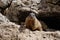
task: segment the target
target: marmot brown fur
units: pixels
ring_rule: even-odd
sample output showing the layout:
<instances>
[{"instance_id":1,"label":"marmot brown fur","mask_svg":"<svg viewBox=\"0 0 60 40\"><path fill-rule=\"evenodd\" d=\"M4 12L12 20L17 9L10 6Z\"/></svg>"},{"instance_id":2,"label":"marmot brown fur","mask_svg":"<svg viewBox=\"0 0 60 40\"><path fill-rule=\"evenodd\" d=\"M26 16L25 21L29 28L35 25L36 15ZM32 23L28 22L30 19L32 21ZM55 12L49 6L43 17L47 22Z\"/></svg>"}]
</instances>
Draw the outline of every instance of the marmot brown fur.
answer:
<instances>
[{"instance_id":1,"label":"marmot brown fur","mask_svg":"<svg viewBox=\"0 0 60 40\"><path fill-rule=\"evenodd\" d=\"M42 31L43 29L42 30L42 25L38 19L36 17L34 13L30 13L28 17L26 18L25 23L26 27L32 30L38 30Z\"/></svg>"}]
</instances>

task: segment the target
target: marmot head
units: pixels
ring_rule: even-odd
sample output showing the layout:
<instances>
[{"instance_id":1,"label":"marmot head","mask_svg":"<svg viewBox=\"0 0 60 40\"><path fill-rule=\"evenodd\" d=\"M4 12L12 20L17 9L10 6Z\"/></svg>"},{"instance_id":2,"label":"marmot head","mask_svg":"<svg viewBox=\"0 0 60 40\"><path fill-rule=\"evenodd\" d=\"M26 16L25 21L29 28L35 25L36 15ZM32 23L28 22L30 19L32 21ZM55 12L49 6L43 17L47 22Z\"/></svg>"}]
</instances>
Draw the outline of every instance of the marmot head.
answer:
<instances>
[{"instance_id":1,"label":"marmot head","mask_svg":"<svg viewBox=\"0 0 60 40\"><path fill-rule=\"evenodd\" d=\"M36 18L35 14L34 13L30 13L29 16L32 18Z\"/></svg>"}]
</instances>

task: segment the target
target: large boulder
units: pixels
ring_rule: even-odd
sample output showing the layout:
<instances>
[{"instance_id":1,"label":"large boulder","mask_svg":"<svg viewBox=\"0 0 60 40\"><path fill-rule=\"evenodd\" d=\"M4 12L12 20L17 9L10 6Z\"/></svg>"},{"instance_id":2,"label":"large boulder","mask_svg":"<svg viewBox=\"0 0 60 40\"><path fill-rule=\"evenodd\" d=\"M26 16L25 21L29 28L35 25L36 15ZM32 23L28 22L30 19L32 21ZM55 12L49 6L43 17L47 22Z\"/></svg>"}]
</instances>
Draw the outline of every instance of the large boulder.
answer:
<instances>
[{"instance_id":1,"label":"large boulder","mask_svg":"<svg viewBox=\"0 0 60 40\"><path fill-rule=\"evenodd\" d=\"M6 15L6 16L10 21L14 22L19 23L26 18L26 16L29 12L22 9L24 8L20 5L24 5L19 2L22 0L14 0L13 2L12 0L11 6L4 11L4 15ZM26 14L26 12L27 12L27 13Z\"/></svg>"}]
</instances>

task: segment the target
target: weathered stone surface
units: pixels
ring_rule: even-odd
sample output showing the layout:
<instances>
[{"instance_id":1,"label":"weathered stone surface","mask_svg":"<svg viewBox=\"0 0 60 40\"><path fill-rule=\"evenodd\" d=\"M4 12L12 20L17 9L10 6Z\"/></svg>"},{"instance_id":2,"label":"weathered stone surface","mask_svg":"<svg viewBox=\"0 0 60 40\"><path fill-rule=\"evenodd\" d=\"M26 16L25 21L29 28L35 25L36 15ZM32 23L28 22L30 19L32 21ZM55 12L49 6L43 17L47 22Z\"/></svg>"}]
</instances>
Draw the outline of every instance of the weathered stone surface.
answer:
<instances>
[{"instance_id":1,"label":"weathered stone surface","mask_svg":"<svg viewBox=\"0 0 60 40\"><path fill-rule=\"evenodd\" d=\"M4 23L0 24L0 40L59 40L60 38L60 31L50 32L46 31L48 32L40 31L35 30L37 31L32 31L26 28L19 26L21 25L17 25L14 23L10 22L8 23Z\"/></svg>"},{"instance_id":2,"label":"weathered stone surface","mask_svg":"<svg viewBox=\"0 0 60 40\"><path fill-rule=\"evenodd\" d=\"M26 14L25 11L22 11L24 12L20 11L24 8L20 5L18 4L21 2L17 0L17 1L12 1L11 6L5 10L4 15L5 15L9 18L7 19L11 19L9 20L17 23L18 23L22 20L24 20L25 18L23 17L27 17L23 15L27 15L29 13ZM20 2L18 3L16 2ZM26 10L26 12L27 12L27 11ZM21 9L21 8L22 8L22 9ZM22 18L23 18L23 19L22 19Z\"/></svg>"},{"instance_id":3,"label":"weathered stone surface","mask_svg":"<svg viewBox=\"0 0 60 40\"><path fill-rule=\"evenodd\" d=\"M60 39L60 35L59 32L50 32L38 31L32 31L34 32L27 30L29 29L26 29L22 31L18 36L19 39L22 40L59 40ZM59 35L59 36L58 37L58 35Z\"/></svg>"},{"instance_id":4,"label":"weathered stone surface","mask_svg":"<svg viewBox=\"0 0 60 40\"><path fill-rule=\"evenodd\" d=\"M11 3L12 0L0 0L0 7L3 8L7 6Z\"/></svg>"},{"instance_id":5,"label":"weathered stone surface","mask_svg":"<svg viewBox=\"0 0 60 40\"><path fill-rule=\"evenodd\" d=\"M19 32L19 29L18 31L19 28L18 27L20 26L18 25L17 25L11 22L7 23L4 23L0 24L0 40L18 40L17 36Z\"/></svg>"},{"instance_id":6,"label":"weathered stone surface","mask_svg":"<svg viewBox=\"0 0 60 40\"><path fill-rule=\"evenodd\" d=\"M39 8L38 13L39 11L39 16L44 17L50 17L55 16L56 17L60 16L60 8L59 3L60 1L58 0L42 0L40 5Z\"/></svg>"},{"instance_id":7,"label":"weathered stone surface","mask_svg":"<svg viewBox=\"0 0 60 40\"><path fill-rule=\"evenodd\" d=\"M0 0L0 12L2 12L3 13L5 9L9 7L12 1L13 0Z\"/></svg>"},{"instance_id":8,"label":"weathered stone surface","mask_svg":"<svg viewBox=\"0 0 60 40\"><path fill-rule=\"evenodd\" d=\"M0 13L0 23L3 23L10 22L7 17L3 15Z\"/></svg>"}]
</instances>

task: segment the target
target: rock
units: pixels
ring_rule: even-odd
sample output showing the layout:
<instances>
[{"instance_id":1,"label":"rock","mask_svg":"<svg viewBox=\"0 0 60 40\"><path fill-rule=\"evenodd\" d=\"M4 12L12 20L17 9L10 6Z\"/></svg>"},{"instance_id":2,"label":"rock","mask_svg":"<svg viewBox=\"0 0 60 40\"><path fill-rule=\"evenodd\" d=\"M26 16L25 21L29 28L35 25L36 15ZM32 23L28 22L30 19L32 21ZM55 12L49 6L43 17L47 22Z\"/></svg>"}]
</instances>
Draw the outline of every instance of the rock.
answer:
<instances>
[{"instance_id":1,"label":"rock","mask_svg":"<svg viewBox=\"0 0 60 40\"><path fill-rule=\"evenodd\" d=\"M4 15L7 16L10 21L18 23L20 22L20 23L25 20L25 19L31 11L32 12L38 13L36 10L39 9L35 7L36 6L38 6L34 4L37 4L36 3L36 0L35 2L35 3L34 3L31 5L30 5L31 3L28 2L32 2L31 1L31 0L26 1L22 0L13 0L9 8L6 8L6 10L4 10ZM27 5L23 2L26 2L30 3L28 5ZM32 0L33 3L34 0ZM31 6L31 8L29 7ZM25 13L25 17L24 15ZM37 2L38 2L38 1L37 0ZM34 5L35 5L35 6L33 6ZM22 20L22 18L23 18L23 19ZM35 10L34 10L34 9L35 9Z\"/></svg>"},{"instance_id":2,"label":"rock","mask_svg":"<svg viewBox=\"0 0 60 40\"><path fill-rule=\"evenodd\" d=\"M49 0L39 0L35 1L37 0L32 0L32 3L31 0L26 1L28 0L23 1L25 0L13 0L9 8L7 9L10 11L5 11L5 13L9 15L11 14L15 14L13 13L20 15L21 15L21 12L25 12L24 13L27 11L28 12L33 12L42 17L47 17L56 16L60 16L59 13L60 15L60 11L59 0L55 1L57 0L51 0L53 1ZM16 19L12 18L13 19L15 20L13 21L18 21L18 20L17 16ZM56 5L55 6L55 4L56 4ZM8 13L9 13L10 14L8 14ZM27 14L27 13L26 12L26 14ZM6 16L7 16L8 15L6 15ZM10 18L9 17L9 19L10 19Z\"/></svg>"},{"instance_id":3,"label":"rock","mask_svg":"<svg viewBox=\"0 0 60 40\"><path fill-rule=\"evenodd\" d=\"M39 39L44 40L59 40L60 38L60 36L57 35L60 35L59 32L50 32L38 31L32 31L28 29L24 29L22 32L21 31L19 35L18 33L18 39L21 40L41 40Z\"/></svg>"},{"instance_id":4,"label":"rock","mask_svg":"<svg viewBox=\"0 0 60 40\"><path fill-rule=\"evenodd\" d=\"M13 0L0 0L0 12L3 13L5 9L9 7L12 1Z\"/></svg>"},{"instance_id":5,"label":"rock","mask_svg":"<svg viewBox=\"0 0 60 40\"><path fill-rule=\"evenodd\" d=\"M37 31L32 31L28 29L23 27L21 30L21 26L11 22L7 23L4 23L0 24L0 40L41 40L39 39L44 40L59 40L60 38L60 31L51 32L47 31L49 32L39 31L35 30Z\"/></svg>"},{"instance_id":6,"label":"rock","mask_svg":"<svg viewBox=\"0 0 60 40\"><path fill-rule=\"evenodd\" d=\"M59 6L59 3L60 1L59 0L41 0L41 3L39 7L40 10L38 12L40 14L41 17L43 16L43 17L60 16L60 6ZM44 16L43 15L44 15Z\"/></svg>"},{"instance_id":7,"label":"rock","mask_svg":"<svg viewBox=\"0 0 60 40\"><path fill-rule=\"evenodd\" d=\"M0 23L3 23L10 22L7 18L6 16L5 16L0 13Z\"/></svg>"},{"instance_id":8,"label":"rock","mask_svg":"<svg viewBox=\"0 0 60 40\"><path fill-rule=\"evenodd\" d=\"M23 9L23 7L20 7L21 5L20 5L17 3L18 2L18 0L15 2L15 1L12 1L11 6L4 11L4 14L8 19L13 22L18 23L18 24L21 23L21 20L24 20L26 16L23 16L24 14L27 15L28 13L26 14L25 11L21 11ZM20 2L19 2L20 3ZM22 8L22 9L21 8ZM23 19L22 19L23 18Z\"/></svg>"},{"instance_id":9,"label":"rock","mask_svg":"<svg viewBox=\"0 0 60 40\"><path fill-rule=\"evenodd\" d=\"M12 0L0 0L0 7L3 8L7 6L11 3Z\"/></svg>"},{"instance_id":10,"label":"rock","mask_svg":"<svg viewBox=\"0 0 60 40\"><path fill-rule=\"evenodd\" d=\"M15 24L11 22L7 23L4 23L0 24L0 40L17 40L18 38L17 37L19 36L17 36L19 32L18 28L19 30L18 26L19 28L20 26Z\"/></svg>"}]
</instances>

